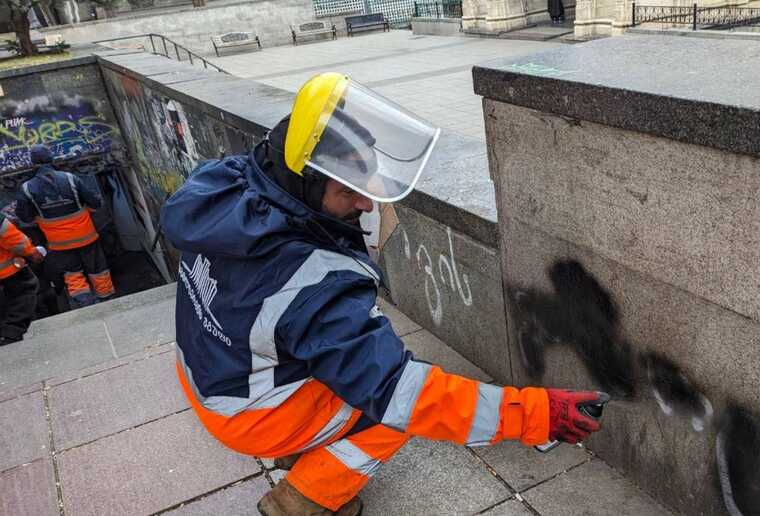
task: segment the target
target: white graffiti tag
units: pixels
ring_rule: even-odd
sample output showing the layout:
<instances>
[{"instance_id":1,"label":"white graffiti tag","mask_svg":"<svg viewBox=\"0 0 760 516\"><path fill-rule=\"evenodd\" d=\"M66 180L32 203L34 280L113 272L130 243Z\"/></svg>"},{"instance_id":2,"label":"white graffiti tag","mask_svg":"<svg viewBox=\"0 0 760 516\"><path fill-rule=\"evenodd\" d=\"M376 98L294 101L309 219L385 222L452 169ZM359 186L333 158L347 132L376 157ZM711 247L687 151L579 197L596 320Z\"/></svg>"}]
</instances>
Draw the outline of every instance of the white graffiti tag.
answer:
<instances>
[{"instance_id":1,"label":"white graffiti tag","mask_svg":"<svg viewBox=\"0 0 760 516\"><path fill-rule=\"evenodd\" d=\"M472 292L470 287L468 274L459 271L454 254L452 232L451 228L447 227L448 248L448 257L445 253L439 254L437 262L438 266L436 271L434 263L426 246L422 242L418 246L414 257L416 260L418 269L425 273L425 283L424 287L427 304L434 324L439 327L443 320L443 311L442 294L439 285L457 292L465 306L472 306L473 302ZM404 254L407 259L412 260L411 249L408 235L405 229L401 228L403 242Z\"/></svg>"}]
</instances>

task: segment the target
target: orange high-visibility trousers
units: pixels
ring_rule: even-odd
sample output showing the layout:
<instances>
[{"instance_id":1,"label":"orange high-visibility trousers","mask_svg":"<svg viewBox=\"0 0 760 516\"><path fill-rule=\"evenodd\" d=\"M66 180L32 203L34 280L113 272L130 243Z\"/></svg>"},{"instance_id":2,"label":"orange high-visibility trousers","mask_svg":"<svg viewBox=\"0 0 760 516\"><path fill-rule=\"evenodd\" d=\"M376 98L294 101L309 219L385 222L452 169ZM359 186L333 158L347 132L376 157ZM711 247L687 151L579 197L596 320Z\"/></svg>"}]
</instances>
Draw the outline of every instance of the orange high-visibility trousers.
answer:
<instances>
[{"instance_id":1,"label":"orange high-visibility trousers","mask_svg":"<svg viewBox=\"0 0 760 516\"><path fill-rule=\"evenodd\" d=\"M368 481L378 470L382 464L387 462L412 436L402 433L381 425L376 425L345 438L338 440L324 447L306 452L300 457L286 477L289 483L305 496L315 502L333 511L337 511L340 507L355 497Z\"/></svg>"},{"instance_id":2,"label":"orange high-visibility trousers","mask_svg":"<svg viewBox=\"0 0 760 516\"><path fill-rule=\"evenodd\" d=\"M358 493L383 462L387 461L411 436L380 425L376 425L343 439L362 414L354 409L344 425L332 437L320 442L317 447L311 448L311 444L321 435L345 403L322 384L316 381L307 382L286 401L276 408L245 411L230 418L205 409L198 400L189 384L182 367L178 361L177 374L182 388L200 420L209 432L225 445L240 453L262 457L279 457L300 453L304 453L288 476L289 482L304 495L323 506L335 511Z\"/></svg>"},{"instance_id":3,"label":"orange high-visibility trousers","mask_svg":"<svg viewBox=\"0 0 760 516\"><path fill-rule=\"evenodd\" d=\"M530 388L497 387L443 372L440 368L419 362L408 361L400 382L403 396L384 414L398 431L380 423L350 434L361 413L347 404L320 382L312 379L304 382L285 399L275 406L264 403L255 409L246 409L226 415L207 408L203 404L224 410L225 397L205 398L195 391L191 370L185 372L182 352L178 347L177 373L184 391L200 420L209 432L227 446L240 453L263 457L277 457L303 453L286 479L302 494L334 512L356 495L376 471L413 435L474 446L495 443L505 439L519 439L526 445L542 444L549 439L549 397L544 389ZM398 413L409 418L407 422L399 421ZM420 388L416 394L409 392L415 384ZM387 417L391 409L393 417Z\"/></svg>"}]
</instances>

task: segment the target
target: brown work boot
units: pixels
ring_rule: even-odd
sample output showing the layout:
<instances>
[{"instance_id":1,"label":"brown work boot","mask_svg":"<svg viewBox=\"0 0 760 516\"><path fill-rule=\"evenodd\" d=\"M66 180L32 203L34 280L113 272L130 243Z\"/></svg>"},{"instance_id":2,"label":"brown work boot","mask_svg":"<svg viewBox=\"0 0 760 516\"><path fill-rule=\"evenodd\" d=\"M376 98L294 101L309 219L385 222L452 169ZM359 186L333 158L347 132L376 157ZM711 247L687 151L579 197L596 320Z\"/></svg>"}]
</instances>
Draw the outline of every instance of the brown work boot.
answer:
<instances>
[{"instance_id":1,"label":"brown work boot","mask_svg":"<svg viewBox=\"0 0 760 516\"><path fill-rule=\"evenodd\" d=\"M274 461L274 467L281 470L291 470L294 465L301 455L300 453L299 453L273 459Z\"/></svg>"},{"instance_id":2,"label":"brown work boot","mask_svg":"<svg viewBox=\"0 0 760 516\"><path fill-rule=\"evenodd\" d=\"M260 513L264 516L360 516L363 508L363 504L359 497L355 497L335 512L323 507L304 496L284 478L260 500L257 506Z\"/></svg>"}]
</instances>

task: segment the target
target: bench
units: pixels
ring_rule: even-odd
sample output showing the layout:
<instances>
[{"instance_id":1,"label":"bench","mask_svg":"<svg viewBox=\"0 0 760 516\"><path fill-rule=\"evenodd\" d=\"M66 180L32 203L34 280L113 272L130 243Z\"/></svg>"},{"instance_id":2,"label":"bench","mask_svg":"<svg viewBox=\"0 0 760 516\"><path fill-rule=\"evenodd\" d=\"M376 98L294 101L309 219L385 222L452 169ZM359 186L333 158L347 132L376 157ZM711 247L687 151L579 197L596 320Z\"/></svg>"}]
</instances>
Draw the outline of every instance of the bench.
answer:
<instances>
[{"instance_id":1,"label":"bench","mask_svg":"<svg viewBox=\"0 0 760 516\"><path fill-rule=\"evenodd\" d=\"M389 23L385 18L383 13L375 13L373 14L369 14L350 16L346 17L345 20L348 36L352 36L354 31L357 29L383 28L383 31L390 30Z\"/></svg>"},{"instance_id":2,"label":"bench","mask_svg":"<svg viewBox=\"0 0 760 516\"><path fill-rule=\"evenodd\" d=\"M223 34L211 36L212 43L217 57L219 57L219 48L225 48L249 45L257 45L258 49L261 49L261 44L258 36L251 32L231 32Z\"/></svg>"},{"instance_id":3,"label":"bench","mask_svg":"<svg viewBox=\"0 0 760 516\"><path fill-rule=\"evenodd\" d=\"M337 38L337 33L335 25L328 25L328 23L324 21L311 21L293 25L291 25L291 29L293 42L293 45L297 45L297 39L308 36L331 33L333 40Z\"/></svg>"}]
</instances>

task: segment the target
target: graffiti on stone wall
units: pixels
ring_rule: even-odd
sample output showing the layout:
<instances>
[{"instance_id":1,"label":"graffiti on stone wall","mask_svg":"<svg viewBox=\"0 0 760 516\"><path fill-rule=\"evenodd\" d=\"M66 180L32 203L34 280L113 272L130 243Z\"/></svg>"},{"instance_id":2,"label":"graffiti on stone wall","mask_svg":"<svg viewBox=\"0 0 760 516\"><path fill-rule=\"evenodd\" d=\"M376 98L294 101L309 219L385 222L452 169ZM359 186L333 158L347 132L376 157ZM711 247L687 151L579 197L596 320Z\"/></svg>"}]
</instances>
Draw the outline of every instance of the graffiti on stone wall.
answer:
<instances>
[{"instance_id":1,"label":"graffiti on stone wall","mask_svg":"<svg viewBox=\"0 0 760 516\"><path fill-rule=\"evenodd\" d=\"M468 275L460 271L454 251L451 227L446 227L448 242L448 254L444 252L437 255L437 259L434 260L424 243L419 243L414 253L406 230L400 226L405 258L410 261L414 260L418 269L424 273L425 277L424 288L427 303L434 324L438 326L442 323L444 314L442 289L449 289L456 294L465 306L472 306L473 298Z\"/></svg>"},{"instance_id":2,"label":"graffiti on stone wall","mask_svg":"<svg viewBox=\"0 0 760 516\"><path fill-rule=\"evenodd\" d=\"M636 392L645 390L651 393L661 412L667 417L679 417L688 420L694 432L712 431L716 434L715 467L725 505L731 516L760 514L760 416L730 401L726 410L716 418L712 403L695 383L674 362L658 353L647 351L635 354L622 335L619 313L612 296L578 261L560 259L547 270L554 292L528 288L508 287L517 343L524 368L534 380L540 380L545 372L545 355L554 346L571 346L580 358L597 384L623 401L631 399Z\"/></svg>"},{"instance_id":3,"label":"graffiti on stone wall","mask_svg":"<svg viewBox=\"0 0 760 516\"><path fill-rule=\"evenodd\" d=\"M30 167L28 147L40 143L47 145L57 158L68 158L109 152L115 139L118 135L118 128L106 119L105 115L97 110L97 102L79 95L58 95L54 94L28 98L21 101L10 100L0 103L0 173Z\"/></svg>"},{"instance_id":4,"label":"graffiti on stone wall","mask_svg":"<svg viewBox=\"0 0 760 516\"><path fill-rule=\"evenodd\" d=\"M729 406L720 423L716 443L716 458L720 487L727 510L731 516L746 516L760 514L760 416L738 406Z\"/></svg>"},{"instance_id":5,"label":"graffiti on stone wall","mask_svg":"<svg viewBox=\"0 0 760 516\"><path fill-rule=\"evenodd\" d=\"M176 191L196 166L199 159L191 129L189 125L182 105L153 91L144 88L135 80L126 76L119 76L119 81L111 83L117 90L123 126L132 147L132 155L138 172L142 178L143 190L149 210L157 223L159 211L167 196Z\"/></svg>"},{"instance_id":6,"label":"graffiti on stone wall","mask_svg":"<svg viewBox=\"0 0 760 516\"><path fill-rule=\"evenodd\" d=\"M711 421L713 414L712 403L697 388L675 363L660 354L653 352L639 354L639 361L645 371L653 395L663 413L667 416L678 415L689 419L694 430L701 433Z\"/></svg>"}]
</instances>

